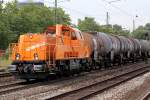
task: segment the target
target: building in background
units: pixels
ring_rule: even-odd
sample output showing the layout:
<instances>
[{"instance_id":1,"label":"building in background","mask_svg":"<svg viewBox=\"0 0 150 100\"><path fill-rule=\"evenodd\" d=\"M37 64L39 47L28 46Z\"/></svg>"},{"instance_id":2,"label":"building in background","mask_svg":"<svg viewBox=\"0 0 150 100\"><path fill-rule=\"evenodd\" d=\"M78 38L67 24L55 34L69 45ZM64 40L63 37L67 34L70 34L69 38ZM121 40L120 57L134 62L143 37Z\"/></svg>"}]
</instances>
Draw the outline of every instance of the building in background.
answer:
<instances>
[{"instance_id":1,"label":"building in background","mask_svg":"<svg viewBox=\"0 0 150 100\"><path fill-rule=\"evenodd\" d=\"M44 6L44 0L18 0L18 6L19 8L23 6L31 5Z\"/></svg>"}]
</instances>

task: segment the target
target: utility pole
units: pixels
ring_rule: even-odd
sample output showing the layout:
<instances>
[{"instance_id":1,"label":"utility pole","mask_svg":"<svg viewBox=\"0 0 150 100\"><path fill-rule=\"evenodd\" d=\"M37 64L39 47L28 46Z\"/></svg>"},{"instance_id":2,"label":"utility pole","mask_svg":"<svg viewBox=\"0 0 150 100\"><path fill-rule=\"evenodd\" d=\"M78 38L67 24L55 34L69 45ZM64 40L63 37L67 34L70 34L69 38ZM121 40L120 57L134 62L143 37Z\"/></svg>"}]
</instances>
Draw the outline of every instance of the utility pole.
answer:
<instances>
[{"instance_id":1,"label":"utility pole","mask_svg":"<svg viewBox=\"0 0 150 100\"><path fill-rule=\"evenodd\" d=\"M109 23L109 14L110 13L106 12L106 24L108 27Z\"/></svg>"},{"instance_id":2,"label":"utility pole","mask_svg":"<svg viewBox=\"0 0 150 100\"><path fill-rule=\"evenodd\" d=\"M0 4L3 4L4 1L2 0L0 0Z\"/></svg>"},{"instance_id":3,"label":"utility pole","mask_svg":"<svg viewBox=\"0 0 150 100\"><path fill-rule=\"evenodd\" d=\"M138 18L138 15L136 15L134 19L133 17L133 30L134 32L136 27L135 24L136 18Z\"/></svg>"},{"instance_id":4,"label":"utility pole","mask_svg":"<svg viewBox=\"0 0 150 100\"><path fill-rule=\"evenodd\" d=\"M135 20L133 18L133 32L135 29Z\"/></svg>"},{"instance_id":5,"label":"utility pole","mask_svg":"<svg viewBox=\"0 0 150 100\"><path fill-rule=\"evenodd\" d=\"M55 24L57 24L57 0L55 0Z\"/></svg>"}]
</instances>

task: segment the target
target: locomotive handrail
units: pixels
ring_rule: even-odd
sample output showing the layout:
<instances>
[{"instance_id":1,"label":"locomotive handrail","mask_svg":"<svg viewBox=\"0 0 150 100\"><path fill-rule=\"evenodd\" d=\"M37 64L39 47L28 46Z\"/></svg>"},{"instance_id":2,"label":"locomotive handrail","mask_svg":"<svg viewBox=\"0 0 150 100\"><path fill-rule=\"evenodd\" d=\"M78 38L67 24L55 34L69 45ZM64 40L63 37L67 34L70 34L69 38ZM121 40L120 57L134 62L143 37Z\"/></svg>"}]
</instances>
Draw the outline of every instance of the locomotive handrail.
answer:
<instances>
[{"instance_id":1,"label":"locomotive handrail","mask_svg":"<svg viewBox=\"0 0 150 100\"><path fill-rule=\"evenodd\" d=\"M8 52L9 58L10 60L11 58L12 54L12 50L13 52L13 54L16 54L17 50L18 43L13 43L9 44ZM13 50L11 49L15 49Z\"/></svg>"},{"instance_id":2,"label":"locomotive handrail","mask_svg":"<svg viewBox=\"0 0 150 100\"><path fill-rule=\"evenodd\" d=\"M54 57L55 56L56 44L55 47L53 51L53 57ZM55 68L55 62L54 58L53 58L53 63Z\"/></svg>"},{"instance_id":3,"label":"locomotive handrail","mask_svg":"<svg viewBox=\"0 0 150 100\"><path fill-rule=\"evenodd\" d=\"M55 64L54 58L55 54L54 53L56 49L56 44L50 44L46 43L46 44L48 47L48 65L56 65ZM52 62L54 63L51 64L51 52L53 55L52 54L53 58L52 60L54 60ZM52 52L51 50L51 46L55 46L55 47ZM46 51L46 53L47 53L47 52ZM46 60L46 59L45 58L45 60Z\"/></svg>"}]
</instances>

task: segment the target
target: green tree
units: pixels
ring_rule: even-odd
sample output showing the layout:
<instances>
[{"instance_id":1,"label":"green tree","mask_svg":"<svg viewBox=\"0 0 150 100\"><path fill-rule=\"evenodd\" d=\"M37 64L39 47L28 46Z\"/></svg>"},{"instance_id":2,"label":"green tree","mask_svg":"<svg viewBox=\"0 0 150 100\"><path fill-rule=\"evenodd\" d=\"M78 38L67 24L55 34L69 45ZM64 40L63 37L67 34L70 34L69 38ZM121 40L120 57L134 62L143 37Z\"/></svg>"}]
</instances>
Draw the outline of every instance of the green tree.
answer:
<instances>
[{"instance_id":1,"label":"green tree","mask_svg":"<svg viewBox=\"0 0 150 100\"><path fill-rule=\"evenodd\" d=\"M132 32L132 34L135 38L139 38L139 39L146 39L146 38L149 38L150 39L150 37L148 37L148 36L150 36L150 23L147 23L145 26L139 26L135 31ZM147 37L146 37L147 36Z\"/></svg>"},{"instance_id":2,"label":"green tree","mask_svg":"<svg viewBox=\"0 0 150 100\"><path fill-rule=\"evenodd\" d=\"M101 25L100 27L100 31L106 33L113 33L112 25L110 24L108 25Z\"/></svg>"},{"instance_id":3,"label":"green tree","mask_svg":"<svg viewBox=\"0 0 150 100\"><path fill-rule=\"evenodd\" d=\"M79 19L78 22L78 26L80 30L85 31L96 31L112 34L119 35L128 36L130 32L127 30L123 30L122 26L116 24L114 25L108 24L110 25L100 25L96 22L94 18L89 17L85 17L85 19L83 20Z\"/></svg>"},{"instance_id":4,"label":"green tree","mask_svg":"<svg viewBox=\"0 0 150 100\"><path fill-rule=\"evenodd\" d=\"M32 4L30 5L19 7L17 5L17 1L16 1L12 3L7 3L3 8L0 4L0 27L0 49L5 49L7 48L9 43L14 41L14 42L18 40L19 35L22 34L29 32L35 33L38 32L38 33L43 32L46 27L50 25L54 25L55 24L54 17L54 8L50 8L43 6L37 6ZM58 14L57 14L58 19L58 23L63 24L70 24L70 20L71 22L69 15L65 13L65 12L62 8L58 8L57 10Z\"/></svg>"},{"instance_id":5,"label":"green tree","mask_svg":"<svg viewBox=\"0 0 150 100\"><path fill-rule=\"evenodd\" d=\"M116 24L114 25L113 26L113 34L117 35L128 36L129 36L130 31L126 30L123 30L122 26Z\"/></svg>"},{"instance_id":6,"label":"green tree","mask_svg":"<svg viewBox=\"0 0 150 100\"><path fill-rule=\"evenodd\" d=\"M100 25L96 22L94 18L89 17L85 17L85 19L83 20L79 19L78 22L78 26L80 30L85 31L99 31Z\"/></svg>"}]
</instances>

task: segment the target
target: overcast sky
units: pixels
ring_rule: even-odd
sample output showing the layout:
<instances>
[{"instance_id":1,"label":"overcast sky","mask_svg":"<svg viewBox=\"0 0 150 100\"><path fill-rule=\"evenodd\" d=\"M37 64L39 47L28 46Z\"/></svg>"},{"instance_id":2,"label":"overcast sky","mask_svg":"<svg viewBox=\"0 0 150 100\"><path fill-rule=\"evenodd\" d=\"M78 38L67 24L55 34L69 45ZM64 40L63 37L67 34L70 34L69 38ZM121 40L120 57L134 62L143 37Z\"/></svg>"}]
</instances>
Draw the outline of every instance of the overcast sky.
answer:
<instances>
[{"instance_id":1,"label":"overcast sky","mask_svg":"<svg viewBox=\"0 0 150 100\"><path fill-rule=\"evenodd\" d=\"M132 30L133 23L133 19L135 19L136 27L137 27L140 25L145 25L145 23L150 22L150 11L149 13L150 7L150 0L123 0L111 3L112 4L107 3L115 0L69 0L71 1L65 0L58 0L58 6L62 7L70 16L72 20L73 23L77 24L77 19L79 18L84 19L85 16L94 17L98 23L102 24L106 24L106 12L109 12L109 23L112 24L117 24L121 25L125 28L131 30ZM45 5L49 6L53 6L55 5L51 2L54 2L54 0L31 0L34 1L41 1L45 3ZM18 0L22 2L28 0ZM13 1L11 0L6 0L9 1ZM138 16L136 19L136 15ZM61 2L62 1L64 2Z\"/></svg>"}]
</instances>

